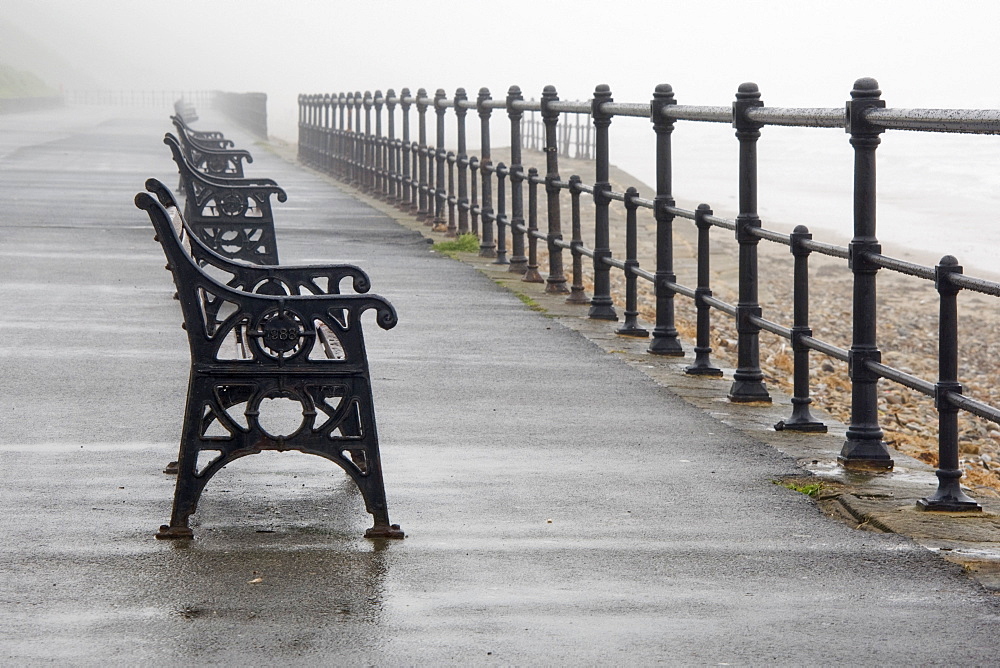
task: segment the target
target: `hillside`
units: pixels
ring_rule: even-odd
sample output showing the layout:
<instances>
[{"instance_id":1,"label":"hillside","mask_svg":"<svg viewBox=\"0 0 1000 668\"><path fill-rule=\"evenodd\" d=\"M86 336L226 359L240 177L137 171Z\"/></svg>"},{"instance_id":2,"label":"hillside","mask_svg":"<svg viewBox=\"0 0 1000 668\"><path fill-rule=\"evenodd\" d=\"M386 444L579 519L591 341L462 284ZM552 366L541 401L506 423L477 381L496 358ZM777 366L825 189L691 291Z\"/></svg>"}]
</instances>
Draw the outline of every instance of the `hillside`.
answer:
<instances>
[{"instance_id":1,"label":"hillside","mask_svg":"<svg viewBox=\"0 0 1000 668\"><path fill-rule=\"evenodd\" d=\"M13 68L0 61L0 98L8 99L13 98L49 97L57 95L57 91L47 85L36 75L30 72Z\"/></svg>"},{"instance_id":2,"label":"hillside","mask_svg":"<svg viewBox=\"0 0 1000 668\"><path fill-rule=\"evenodd\" d=\"M10 22L7 18L0 18L0 63L1 71L0 96L11 98L19 95L31 97L55 95L64 88L100 88L99 82L77 64L69 62L66 58ZM7 86L11 86L22 93L7 93Z\"/></svg>"}]
</instances>

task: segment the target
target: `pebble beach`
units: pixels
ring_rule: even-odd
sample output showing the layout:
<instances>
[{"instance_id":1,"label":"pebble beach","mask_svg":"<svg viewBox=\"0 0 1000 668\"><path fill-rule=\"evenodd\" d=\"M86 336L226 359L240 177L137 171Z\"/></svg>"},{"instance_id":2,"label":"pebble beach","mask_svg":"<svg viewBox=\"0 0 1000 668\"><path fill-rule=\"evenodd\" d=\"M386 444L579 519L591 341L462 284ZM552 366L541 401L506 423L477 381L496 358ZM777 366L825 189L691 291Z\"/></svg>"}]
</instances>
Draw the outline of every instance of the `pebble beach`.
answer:
<instances>
[{"instance_id":1,"label":"pebble beach","mask_svg":"<svg viewBox=\"0 0 1000 668\"><path fill-rule=\"evenodd\" d=\"M878 276L878 343L885 363L931 382L937 381L938 296L932 282L882 269ZM960 382L966 395L993 405L1000 404L1000 389L995 385L1000 357L1000 323L988 297L967 292L959 297ZM937 464L937 412L932 398L884 379L879 384L880 423L888 446L933 465ZM810 323L816 337L844 349L851 347L852 275L845 260L813 254L810 258ZM979 496L1000 497L1000 426L963 412L960 416L960 452L965 484ZM792 257L787 246L763 241L758 246L760 272L759 299L765 318L788 327L792 322ZM815 352L811 356L811 389L813 406L845 425L850 422L851 389L846 363ZM734 304L738 294L738 246L731 232L717 228L712 231L712 289L715 297ZM792 394L792 359L790 342L766 332L761 332L761 365L767 385ZM674 224L674 262L679 284L696 287L696 229L692 221L678 218ZM712 325L712 361L729 375L736 365L736 329L731 317L713 310ZM655 271L655 223L650 210L638 210L638 259L642 268ZM695 309L692 301L678 294L675 300L677 326L685 345L693 345L695 333ZM614 257L625 257L625 210L615 201L610 208L611 244ZM594 183L593 162L560 157L560 176L563 181L576 174L586 183ZM647 198L656 190L622 170L611 167L612 190L622 192L633 185ZM593 201L585 194L581 198L581 221L584 243L593 248ZM655 318L651 284L639 280L639 316L650 324ZM625 278L619 270L611 271L613 296L619 315L624 309ZM562 194L562 236L569 240L571 229L570 197ZM524 151L524 167L536 166L544 175L544 158L540 152ZM584 283L589 295L592 288L592 264L584 258ZM509 162L509 149L493 149L493 163ZM548 265L543 245L539 244L539 269L544 276ZM678 201L678 207L693 210L699 203ZM539 225L544 227L544 202L540 204ZM568 277L571 264L567 253L563 259ZM889 255L891 239L881 239ZM816 240L832 243L817 233ZM925 254L921 261L932 264Z\"/></svg>"}]
</instances>

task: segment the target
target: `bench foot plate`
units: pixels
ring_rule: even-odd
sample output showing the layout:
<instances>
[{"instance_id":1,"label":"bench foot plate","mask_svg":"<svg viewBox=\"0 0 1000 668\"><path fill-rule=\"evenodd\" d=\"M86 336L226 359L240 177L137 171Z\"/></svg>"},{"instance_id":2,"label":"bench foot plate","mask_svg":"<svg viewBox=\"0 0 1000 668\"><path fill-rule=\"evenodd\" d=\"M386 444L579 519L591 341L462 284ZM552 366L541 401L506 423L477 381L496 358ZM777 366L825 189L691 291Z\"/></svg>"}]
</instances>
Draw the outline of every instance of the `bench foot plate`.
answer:
<instances>
[{"instance_id":1,"label":"bench foot plate","mask_svg":"<svg viewBox=\"0 0 1000 668\"><path fill-rule=\"evenodd\" d=\"M365 538L380 538L401 539L406 536L397 523L389 526L375 526L368 529L365 533Z\"/></svg>"},{"instance_id":2,"label":"bench foot plate","mask_svg":"<svg viewBox=\"0 0 1000 668\"><path fill-rule=\"evenodd\" d=\"M159 530L155 537L160 540L190 539L193 538L193 531L188 527L173 527L166 525L161 525Z\"/></svg>"}]
</instances>

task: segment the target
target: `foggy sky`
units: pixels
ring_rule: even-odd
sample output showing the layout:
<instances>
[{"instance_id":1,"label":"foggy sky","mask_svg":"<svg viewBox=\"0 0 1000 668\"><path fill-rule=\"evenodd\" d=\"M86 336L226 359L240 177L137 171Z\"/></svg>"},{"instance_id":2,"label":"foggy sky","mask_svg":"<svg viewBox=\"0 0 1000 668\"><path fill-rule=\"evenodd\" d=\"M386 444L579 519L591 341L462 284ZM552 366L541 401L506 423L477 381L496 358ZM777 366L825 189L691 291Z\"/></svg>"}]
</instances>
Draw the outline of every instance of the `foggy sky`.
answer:
<instances>
[{"instance_id":1,"label":"foggy sky","mask_svg":"<svg viewBox=\"0 0 1000 668\"><path fill-rule=\"evenodd\" d=\"M374 0L172 0L166 3L141 0L4 0L0 19L30 34L108 88L253 90L293 99L298 93L399 88L444 88L450 96L461 85L472 93L487 85L497 98L517 83L528 97L538 97L544 84L556 84L562 99L588 99L596 83L609 83L617 101L647 101L656 83L672 83L681 104L727 105L741 81L757 81L767 104L777 106L842 106L854 80L865 75L878 78L889 106L1000 108L1000 92L992 68L1000 51L996 34L1000 3L975 0L850 0L824 3L799 0L638 0L530 0L404 0L397 2ZM71 89L74 82L50 82Z\"/></svg>"}]
</instances>

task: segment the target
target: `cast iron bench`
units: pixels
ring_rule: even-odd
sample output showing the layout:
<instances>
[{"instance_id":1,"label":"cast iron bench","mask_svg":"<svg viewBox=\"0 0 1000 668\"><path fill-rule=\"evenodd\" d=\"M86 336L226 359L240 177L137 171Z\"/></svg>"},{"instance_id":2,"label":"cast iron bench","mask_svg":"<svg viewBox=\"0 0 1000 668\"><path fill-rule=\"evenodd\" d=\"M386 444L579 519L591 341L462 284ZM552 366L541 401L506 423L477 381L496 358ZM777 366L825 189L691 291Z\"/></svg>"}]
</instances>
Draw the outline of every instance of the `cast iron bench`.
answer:
<instances>
[{"instance_id":1,"label":"cast iron bench","mask_svg":"<svg viewBox=\"0 0 1000 668\"><path fill-rule=\"evenodd\" d=\"M232 141L221 139L221 133L210 133L220 135L219 138L208 139L196 136L179 117L173 115L171 119L177 131L176 135L184 155L192 166L197 170L215 176L241 178L245 177L243 160L251 164L253 160L251 153L244 150L228 148L225 144L232 145Z\"/></svg>"},{"instance_id":2,"label":"cast iron bench","mask_svg":"<svg viewBox=\"0 0 1000 668\"><path fill-rule=\"evenodd\" d=\"M225 138L221 131L214 131L196 130L190 127L184 117L178 114L174 114L171 118L175 125L180 124L186 134L202 143L207 147L224 149L236 146L233 141Z\"/></svg>"},{"instance_id":3,"label":"cast iron bench","mask_svg":"<svg viewBox=\"0 0 1000 668\"><path fill-rule=\"evenodd\" d=\"M274 194L281 203L287 200L287 194L271 179L251 179L214 176L197 171L186 158L178 139L168 132L164 139L178 168L182 189L185 195L184 217L191 231L211 249L222 256L259 264L278 265L278 260L273 215L270 197Z\"/></svg>"},{"instance_id":4,"label":"cast iron bench","mask_svg":"<svg viewBox=\"0 0 1000 668\"><path fill-rule=\"evenodd\" d=\"M189 520L209 479L230 461L266 450L294 450L327 458L342 468L357 485L375 524L364 535L376 538L403 538L403 531L389 523L377 436L369 372L360 317L365 310L375 309L379 327L390 330L398 321L392 305L378 295L307 294L258 294L226 285L207 274L177 232L174 221L184 218L175 206L169 210L146 192L135 196L136 207L147 211L165 254L181 305L191 353L190 377L179 452L177 478L170 524L161 526L157 538L192 538ZM302 419L295 428L277 426L260 407L270 401L296 402ZM151 188L158 194L170 192L158 181Z\"/></svg>"},{"instance_id":5,"label":"cast iron bench","mask_svg":"<svg viewBox=\"0 0 1000 668\"><path fill-rule=\"evenodd\" d=\"M182 98L175 101L174 106L175 114L185 120L185 122L193 122L198 120L198 118L194 105Z\"/></svg>"}]
</instances>

